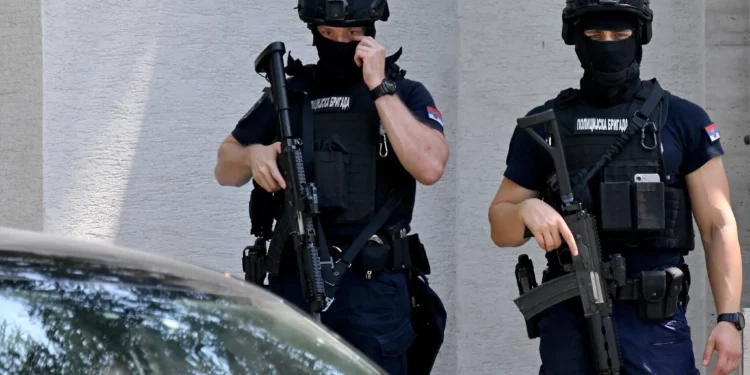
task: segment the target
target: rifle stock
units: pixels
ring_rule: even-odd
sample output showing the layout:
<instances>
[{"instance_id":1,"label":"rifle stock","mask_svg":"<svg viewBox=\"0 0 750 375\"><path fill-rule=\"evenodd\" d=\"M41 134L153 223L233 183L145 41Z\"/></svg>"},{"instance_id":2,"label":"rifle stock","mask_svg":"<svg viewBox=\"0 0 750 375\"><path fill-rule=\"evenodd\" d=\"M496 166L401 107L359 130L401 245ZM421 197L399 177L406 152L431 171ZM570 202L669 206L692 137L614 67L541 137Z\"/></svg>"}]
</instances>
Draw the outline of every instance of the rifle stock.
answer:
<instances>
[{"instance_id":1,"label":"rifle stock","mask_svg":"<svg viewBox=\"0 0 750 375\"><path fill-rule=\"evenodd\" d=\"M564 270L570 273L543 284L524 293L514 301L527 322L527 326L534 325L533 320L539 313L559 303L580 296L592 346L592 354L597 374L620 374L621 365L619 345L613 321L611 316L613 303L610 295L619 281L619 277L613 279L608 263L603 262L595 217L586 211L573 195L560 135L554 112L550 109L541 113L517 119L518 127L524 130L552 156L562 203L562 216L575 238L578 251L578 256L571 256L573 264L563 264ZM535 132L534 127L544 123L548 124L548 133L552 135L549 143ZM616 272L618 276L624 272L624 260L617 256ZM535 329L529 327L529 338L536 337ZM558 255L564 251L570 253L565 245L558 250ZM530 236L529 229L525 229L525 238Z\"/></svg>"},{"instance_id":2,"label":"rifle stock","mask_svg":"<svg viewBox=\"0 0 750 375\"><path fill-rule=\"evenodd\" d=\"M300 139L294 138L292 134L286 86L286 77L283 62L285 47L282 42L273 42L266 47L255 60L255 71L260 74L266 73L271 86L271 92L278 115L282 138L279 162L286 184L284 195L285 205L284 214L288 222L299 266L304 296L314 318L320 323L320 312L325 311L332 301L325 293L325 285L321 265L321 258L317 243L314 221L319 212L317 190L315 184L307 180L304 168L303 156L301 147L312 147L312 145L303 145Z\"/></svg>"}]
</instances>

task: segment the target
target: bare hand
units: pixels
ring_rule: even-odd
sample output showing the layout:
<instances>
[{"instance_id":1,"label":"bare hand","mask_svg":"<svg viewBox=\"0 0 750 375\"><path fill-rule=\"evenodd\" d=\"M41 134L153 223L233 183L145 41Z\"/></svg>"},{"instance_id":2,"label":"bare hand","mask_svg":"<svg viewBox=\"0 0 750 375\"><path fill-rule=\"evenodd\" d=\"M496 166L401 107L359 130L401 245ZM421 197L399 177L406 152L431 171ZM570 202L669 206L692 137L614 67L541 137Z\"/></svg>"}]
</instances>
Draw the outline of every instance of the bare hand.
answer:
<instances>
[{"instance_id":1,"label":"bare hand","mask_svg":"<svg viewBox=\"0 0 750 375\"><path fill-rule=\"evenodd\" d=\"M285 182L278 168L277 161L278 156L281 152L280 141L268 146L260 145L253 145L248 148L250 166L253 174L253 179L264 189L269 192L273 192L286 188Z\"/></svg>"},{"instance_id":2,"label":"bare hand","mask_svg":"<svg viewBox=\"0 0 750 375\"><path fill-rule=\"evenodd\" d=\"M707 341L705 352L704 351L703 365L707 366L715 350L719 352L716 367L714 371L711 375L727 375L734 371L738 366L742 353L742 342L740 333L732 323L728 322L719 322L711 332Z\"/></svg>"},{"instance_id":3,"label":"bare hand","mask_svg":"<svg viewBox=\"0 0 750 375\"><path fill-rule=\"evenodd\" d=\"M371 90L380 85L385 78L385 47L376 41L374 38L365 36L357 36L353 39L360 42L357 46L354 59L357 66L363 68L363 77L366 84Z\"/></svg>"},{"instance_id":4,"label":"bare hand","mask_svg":"<svg viewBox=\"0 0 750 375\"><path fill-rule=\"evenodd\" d=\"M522 202L521 213L523 222L529 230L534 236L540 248L548 252L559 248L562 244L561 235L567 244L573 256L578 256L578 251L574 237L562 216L546 203L536 198L526 200Z\"/></svg>"}]
</instances>

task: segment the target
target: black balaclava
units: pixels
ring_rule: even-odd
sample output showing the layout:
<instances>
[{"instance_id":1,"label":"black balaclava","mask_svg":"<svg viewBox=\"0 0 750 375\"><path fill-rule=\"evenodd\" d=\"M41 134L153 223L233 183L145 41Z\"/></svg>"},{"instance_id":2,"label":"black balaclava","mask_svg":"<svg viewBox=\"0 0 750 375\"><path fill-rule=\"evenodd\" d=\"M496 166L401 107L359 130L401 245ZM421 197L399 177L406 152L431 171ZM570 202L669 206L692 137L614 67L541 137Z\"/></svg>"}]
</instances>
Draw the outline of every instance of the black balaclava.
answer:
<instances>
[{"instance_id":1,"label":"black balaclava","mask_svg":"<svg viewBox=\"0 0 750 375\"><path fill-rule=\"evenodd\" d=\"M642 47L640 43L636 19L632 15L610 12L601 12L583 16L575 31L575 50L584 70L584 75L580 81L582 98L588 103L598 106L610 106L630 100L640 85L640 64L642 56ZM631 29L633 33L628 39L617 41L595 41L583 34L586 29L613 30Z\"/></svg>"},{"instance_id":2,"label":"black balaclava","mask_svg":"<svg viewBox=\"0 0 750 375\"><path fill-rule=\"evenodd\" d=\"M331 40L321 35L316 26L312 25L311 29L313 36L313 45L317 48L319 60L317 66L317 78L320 83L329 87L335 86L340 87L350 86L359 81L363 80L362 68L357 66L354 59L356 49L359 43L358 41L354 41L346 43ZM374 37L375 33L374 26L366 26L366 35Z\"/></svg>"}]
</instances>

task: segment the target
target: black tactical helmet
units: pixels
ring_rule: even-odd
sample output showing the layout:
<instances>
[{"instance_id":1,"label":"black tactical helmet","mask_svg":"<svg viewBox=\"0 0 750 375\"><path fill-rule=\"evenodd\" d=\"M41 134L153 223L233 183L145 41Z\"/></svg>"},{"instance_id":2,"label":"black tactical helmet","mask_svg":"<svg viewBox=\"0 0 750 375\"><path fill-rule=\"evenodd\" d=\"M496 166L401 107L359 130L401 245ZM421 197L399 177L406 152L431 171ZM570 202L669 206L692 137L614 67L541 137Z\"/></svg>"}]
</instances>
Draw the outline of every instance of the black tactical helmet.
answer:
<instances>
[{"instance_id":1,"label":"black tactical helmet","mask_svg":"<svg viewBox=\"0 0 750 375\"><path fill-rule=\"evenodd\" d=\"M336 27L345 27L366 26L371 25L377 20L386 21L389 17L389 12L387 0L299 0L297 9L300 19L310 25L326 25Z\"/></svg>"},{"instance_id":2,"label":"black tactical helmet","mask_svg":"<svg viewBox=\"0 0 750 375\"><path fill-rule=\"evenodd\" d=\"M650 42L652 35L652 31L653 13L649 6L649 0L566 0L566 5L562 16L563 20L562 37L567 45L574 45L574 34L575 26L582 15L597 12L619 12L628 13L636 16L640 25L639 36L642 45L646 45Z\"/></svg>"}]
</instances>

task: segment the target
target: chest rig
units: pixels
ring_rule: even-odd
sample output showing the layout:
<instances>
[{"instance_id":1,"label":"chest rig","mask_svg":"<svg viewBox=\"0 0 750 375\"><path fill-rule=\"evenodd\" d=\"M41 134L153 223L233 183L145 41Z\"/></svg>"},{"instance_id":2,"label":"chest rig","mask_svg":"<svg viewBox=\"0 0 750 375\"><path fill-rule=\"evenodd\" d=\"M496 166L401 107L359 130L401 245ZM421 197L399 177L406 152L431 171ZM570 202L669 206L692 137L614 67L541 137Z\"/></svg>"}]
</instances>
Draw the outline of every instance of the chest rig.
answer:
<instances>
[{"instance_id":1,"label":"chest rig","mask_svg":"<svg viewBox=\"0 0 750 375\"><path fill-rule=\"evenodd\" d=\"M345 271L353 265L368 275L385 269L403 270L423 261L423 248L416 234L408 235L408 225L401 222L386 228L389 218L409 208L402 203L405 191L398 181L401 166L389 143L368 87L362 82L346 88L326 87L315 82L315 65L304 65L290 57L287 68L287 92L293 136L302 140L302 164L309 181L315 182L317 192L319 213L315 228L322 264L325 258L324 276L328 295L334 295L336 285ZM295 252L289 237L290 225L283 214L283 190L272 194L256 186L252 193L250 205L251 233L257 237L256 244L247 250L242 262L248 279L261 285L266 271L273 276L295 263ZM400 51L386 58L386 76L397 82L406 74L395 63ZM345 234L326 239L325 228L349 228ZM269 240L270 244L266 254L264 242ZM260 202L277 202L271 206Z\"/></svg>"},{"instance_id":2,"label":"chest rig","mask_svg":"<svg viewBox=\"0 0 750 375\"><path fill-rule=\"evenodd\" d=\"M691 211L683 177L664 169L660 132L666 122L669 93L663 90L656 80L642 82L632 101L604 108L590 106L582 100L575 89L568 89L546 104L546 108L554 108L559 123L560 133L574 192L588 210L596 214L603 250L609 252L625 252L629 249L688 252L695 247ZM548 201L555 201L554 176L544 198Z\"/></svg>"},{"instance_id":3,"label":"chest rig","mask_svg":"<svg viewBox=\"0 0 750 375\"><path fill-rule=\"evenodd\" d=\"M388 171L393 169L396 156L393 152L369 89L364 82L359 82L350 87L329 88L324 85L314 83L314 66L296 67L292 61L291 65L294 75L288 87L291 111L292 131L302 137L306 175L312 177L317 186L320 212L320 221L323 226L337 227L342 226L363 226L372 221L378 210L386 204L390 194L397 187ZM396 81L404 76L404 72L391 62L387 74ZM396 56L388 59L395 62ZM400 206L393 209L398 212Z\"/></svg>"},{"instance_id":4,"label":"chest rig","mask_svg":"<svg viewBox=\"0 0 750 375\"><path fill-rule=\"evenodd\" d=\"M353 87L342 90L330 90L314 93L307 98L310 102L310 119L313 129L313 145L314 154L312 172L318 187L322 225L347 225L366 224L372 217L376 209L376 192L381 191L382 182L378 180L378 166L381 162L378 148L385 138L380 136L380 120L368 87L362 81ZM303 126L310 126L303 121Z\"/></svg>"}]
</instances>

